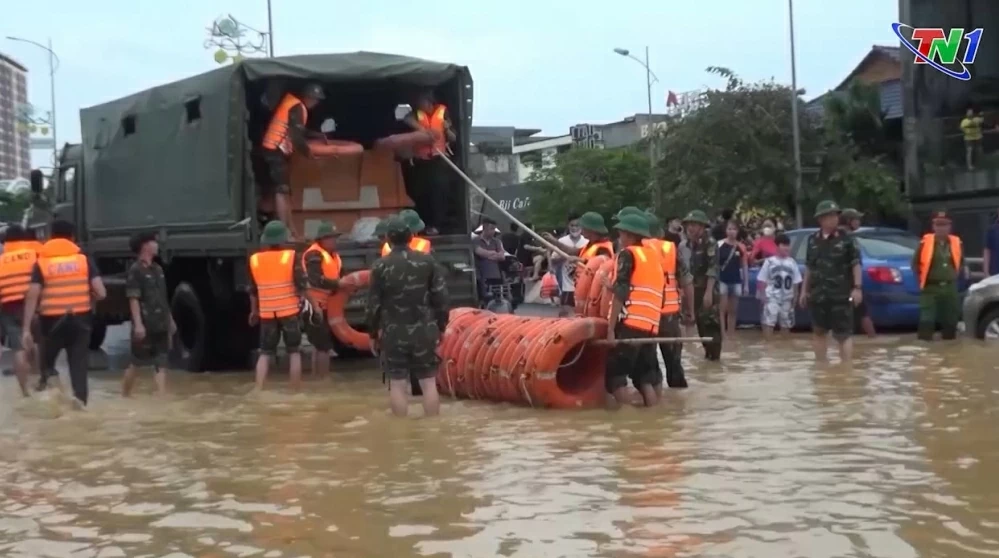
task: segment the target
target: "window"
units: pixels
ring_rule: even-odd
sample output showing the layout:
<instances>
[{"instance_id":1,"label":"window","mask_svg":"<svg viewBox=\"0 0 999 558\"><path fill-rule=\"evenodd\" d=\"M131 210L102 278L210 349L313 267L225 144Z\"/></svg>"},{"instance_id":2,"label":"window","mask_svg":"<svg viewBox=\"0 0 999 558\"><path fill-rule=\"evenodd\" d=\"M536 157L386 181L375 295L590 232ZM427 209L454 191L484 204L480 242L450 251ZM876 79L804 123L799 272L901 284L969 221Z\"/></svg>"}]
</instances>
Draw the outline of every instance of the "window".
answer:
<instances>
[{"instance_id":1,"label":"window","mask_svg":"<svg viewBox=\"0 0 999 558\"><path fill-rule=\"evenodd\" d=\"M201 117L200 101L202 100L199 96L185 102L186 121L189 125L200 121Z\"/></svg>"},{"instance_id":2,"label":"window","mask_svg":"<svg viewBox=\"0 0 999 558\"><path fill-rule=\"evenodd\" d=\"M136 133L136 118L133 114L122 118L122 127L125 138L132 135Z\"/></svg>"},{"instance_id":3,"label":"window","mask_svg":"<svg viewBox=\"0 0 999 558\"><path fill-rule=\"evenodd\" d=\"M797 244L794 248L793 256L795 260L804 265L806 259L807 253L808 238L809 234L801 234L790 237L793 244L797 240Z\"/></svg>"},{"instance_id":4,"label":"window","mask_svg":"<svg viewBox=\"0 0 999 558\"><path fill-rule=\"evenodd\" d=\"M919 239L913 236L897 234L899 235L892 235L861 236L857 238L859 245L865 256L877 259L895 258L904 257L911 258L919 243Z\"/></svg>"}]
</instances>

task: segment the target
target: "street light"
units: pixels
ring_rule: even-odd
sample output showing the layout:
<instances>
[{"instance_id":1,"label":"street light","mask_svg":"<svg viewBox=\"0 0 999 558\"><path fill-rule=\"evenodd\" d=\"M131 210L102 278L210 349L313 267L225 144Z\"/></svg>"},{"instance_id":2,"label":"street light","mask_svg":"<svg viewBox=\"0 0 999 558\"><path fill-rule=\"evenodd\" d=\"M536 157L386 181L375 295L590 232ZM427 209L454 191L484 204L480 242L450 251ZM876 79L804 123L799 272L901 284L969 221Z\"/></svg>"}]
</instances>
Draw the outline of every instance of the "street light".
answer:
<instances>
[{"instance_id":1,"label":"street light","mask_svg":"<svg viewBox=\"0 0 999 558\"><path fill-rule=\"evenodd\" d=\"M50 80L51 123L53 141L52 154L54 170L52 174L54 183L58 182L59 163L56 118L56 89L54 77L59 64L59 60L52 48L50 37L47 46L32 40L11 36L6 36L8 40L30 44L47 51L48 57Z\"/></svg>"},{"instance_id":2,"label":"street light","mask_svg":"<svg viewBox=\"0 0 999 558\"><path fill-rule=\"evenodd\" d=\"M650 165L650 179L653 197L653 208L658 214L661 204L661 193L658 188L655 173L656 168L655 161L654 129L653 116L652 93L652 84L659 81L658 77L652 72L649 62L649 47L645 46L645 60L643 61L631 54L628 49L618 48L612 50L617 54L629 58L637 62L646 70L647 86L649 144L648 148L649 152L648 156Z\"/></svg>"},{"instance_id":3,"label":"street light","mask_svg":"<svg viewBox=\"0 0 999 558\"><path fill-rule=\"evenodd\" d=\"M272 4L271 0L267 0L267 9L268 29L269 51L269 57L274 57L273 27L272 14Z\"/></svg>"},{"instance_id":4,"label":"street light","mask_svg":"<svg viewBox=\"0 0 999 558\"><path fill-rule=\"evenodd\" d=\"M803 228L802 191L802 173L799 118L798 109L798 90L796 76L796 63L794 29L793 0L788 0L788 7L791 66L791 76L792 82L791 87L793 147L793 151L795 170L795 183L794 187L795 199L795 216L797 229Z\"/></svg>"}]
</instances>

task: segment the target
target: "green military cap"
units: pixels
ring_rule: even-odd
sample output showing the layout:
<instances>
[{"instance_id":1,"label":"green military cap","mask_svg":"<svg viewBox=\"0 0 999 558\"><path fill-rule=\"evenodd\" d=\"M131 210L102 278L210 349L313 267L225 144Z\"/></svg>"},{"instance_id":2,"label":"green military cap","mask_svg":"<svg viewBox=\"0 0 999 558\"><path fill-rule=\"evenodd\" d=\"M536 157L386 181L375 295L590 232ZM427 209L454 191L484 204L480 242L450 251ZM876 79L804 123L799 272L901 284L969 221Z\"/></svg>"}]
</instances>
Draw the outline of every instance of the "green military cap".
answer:
<instances>
[{"instance_id":1,"label":"green military cap","mask_svg":"<svg viewBox=\"0 0 999 558\"><path fill-rule=\"evenodd\" d=\"M401 215L395 215L388 217L385 221L385 234L394 234L408 232L412 232L412 227Z\"/></svg>"},{"instance_id":2,"label":"green military cap","mask_svg":"<svg viewBox=\"0 0 999 558\"><path fill-rule=\"evenodd\" d=\"M814 215L816 218L833 213L841 214L841 209L837 203L831 200L823 200L817 206Z\"/></svg>"},{"instance_id":3,"label":"green military cap","mask_svg":"<svg viewBox=\"0 0 999 558\"><path fill-rule=\"evenodd\" d=\"M943 210L939 210L932 213L931 218L931 222L941 222L950 223L951 219L947 212Z\"/></svg>"},{"instance_id":4,"label":"green military cap","mask_svg":"<svg viewBox=\"0 0 999 558\"><path fill-rule=\"evenodd\" d=\"M609 233L603 217L600 213L589 211L580 216L579 222L582 229L589 230L597 233L606 234Z\"/></svg>"},{"instance_id":5,"label":"green military cap","mask_svg":"<svg viewBox=\"0 0 999 558\"><path fill-rule=\"evenodd\" d=\"M623 216L631 214L634 215L634 214L643 215L644 213L642 210L634 206L626 206L618 211L618 213L613 216L613 220L620 220Z\"/></svg>"},{"instance_id":6,"label":"green military cap","mask_svg":"<svg viewBox=\"0 0 999 558\"><path fill-rule=\"evenodd\" d=\"M288 241L288 231L286 226L280 220L272 220L266 224L262 232L260 240L261 244L271 246L286 244Z\"/></svg>"},{"instance_id":7,"label":"green military cap","mask_svg":"<svg viewBox=\"0 0 999 558\"><path fill-rule=\"evenodd\" d=\"M409 227L411 232L417 233L425 229L426 225L420 216L415 210L409 209L401 210L398 215Z\"/></svg>"},{"instance_id":8,"label":"green military cap","mask_svg":"<svg viewBox=\"0 0 999 558\"><path fill-rule=\"evenodd\" d=\"M844 208L841 213L841 216L847 219L859 219L863 218L864 214L853 208Z\"/></svg>"},{"instance_id":9,"label":"green military cap","mask_svg":"<svg viewBox=\"0 0 999 558\"><path fill-rule=\"evenodd\" d=\"M635 234L645 238L652 237L648 220L641 214L632 213L621 216L618 223L613 228Z\"/></svg>"},{"instance_id":10,"label":"green military cap","mask_svg":"<svg viewBox=\"0 0 999 558\"><path fill-rule=\"evenodd\" d=\"M686 215L682 221L684 223L698 223L706 226L710 226L711 222L708 218L704 211L700 210L692 210Z\"/></svg>"},{"instance_id":11,"label":"green military cap","mask_svg":"<svg viewBox=\"0 0 999 558\"><path fill-rule=\"evenodd\" d=\"M650 211L646 211L644 216L648 222L650 230L653 236L661 236L665 233L660 222L656 215Z\"/></svg>"},{"instance_id":12,"label":"green military cap","mask_svg":"<svg viewBox=\"0 0 999 558\"><path fill-rule=\"evenodd\" d=\"M326 221L322 221L318 227L315 236L316 240L318 240L327 237L336 237L342 234L337 229L334 223Z\"/></svg>"},{"instance_id":13,"label":"green military cap","mask_svg":"<svg viewBox=\"0 0 999 558\"><path fill-rule=\"evenodd\" d=\"M386 227L389 220L397 215L391 214L381 219L377 224L374 231L374 235L377 237L387 234Z\"/></svg>"}]
</instances>

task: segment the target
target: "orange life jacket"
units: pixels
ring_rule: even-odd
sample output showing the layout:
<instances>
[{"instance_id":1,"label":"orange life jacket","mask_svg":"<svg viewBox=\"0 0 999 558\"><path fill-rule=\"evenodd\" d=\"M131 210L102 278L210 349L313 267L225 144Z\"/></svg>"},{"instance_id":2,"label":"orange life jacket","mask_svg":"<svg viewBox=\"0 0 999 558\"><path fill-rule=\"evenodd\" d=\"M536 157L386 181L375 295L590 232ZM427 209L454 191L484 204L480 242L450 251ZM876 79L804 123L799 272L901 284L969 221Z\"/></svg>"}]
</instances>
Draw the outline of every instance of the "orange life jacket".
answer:
<instances>
[{"instance_id":1,"label":"orange life jacket","mask_svg":"<svg viewBox=\"0 0 999 558\"><path fill-rule=\"evenodd\" d=\"M410 250L427 254L431 253L432 246L430 241L424 238L414 236L409 243ZM382 257L386 256L392 252L391 243L385 242L382 247L381 252Z\"/></svg>"},{"instance_id":2,"label":"orange life jacket","mask_svg":"<svg viewBox=\"0 0 999 558\"><path fill-rule=\"evenodd\" d=\"M678 252L674 243L666 240L658 239L643 239L643 245L651 248L659 254L664 279L662 315L672 315L680 312L681 307L680 288L676 273Z\"/></svg>"},{"instance_id":3,"label":"orange life jacket","mask_svg":"<svg viewBox=\"0 0 999 558\"><path fill-rule=\"evenodd\" d=\"M43 316L56 317L71 314L89 314L92 308L89 275L89 267L87 258L76 244L66 239L53 239L44 243L38 257L37 261L43 280L38 313Z\"/></svg>"},{"instance_id":4,"label":"orange life jacket","mask_svg":"<svg viewBox=\"0 0 999 558\"><path fill-rule=\"evenodd\" d=\"M623 316L620 321L626 326L639 331L645 331L655 335L659 333L659 324L663 306L663 294L665 283L662 266L659 255L654 249L644 246L629 246L626 251L631 252L634 262L634 269L630 280L631 288L627 299L622 308ZM616 280L616 267L614 282Z\"/></svg>"},{"instance_id":5,"label":"orange life jacket","mask_svg":"<svg viewBox=\"0 0 999 558\"><path fill-rule=\"evenodd\" d=\"M307 273L306 264L306 257L310 252L317 251L322 255L322 272L324 277L328 279L339 279L341 274L342 264L339 254L331 254L325 250L322 246L317 243L313 243L303 254L302 259L302 268L303 272ZM313 299L318 303L321 308L325 309L328 297L332 294L330 291L309 284L309 291Z\"/></svg>"},{"instance_id":6,"label":"orange life jacket","mask_svg":"<svg viewBox=\"0 0 999 558\"><path fill-rule=\"evenodd\" d=\"M257 289L258 307L260 319L275 319L293 316L299 312L300 299L296 291L294 281L294 250L267 250L254 253L250 260L251 273Z\"/></svg>"},{"instance_id":7,"label":"orange life jacket","mask_svg":"<svg viewBox=\"0 0 999 558\"><path fill-rule=\"evenodd\" d=\"M589 244L580 251L580 257L584 262L596 256L601 248L606 249L607 252L612 255L614 254L614 245L609 239L592 243Z\"/></svg>"},{"instance_id":8,"label":"orange life jacket","mask_svg":"<svg viewBox=\"0 0 999 558\"><path fill-rule=\"evenodd\" d=\"M307 120L308 111L304 103L292 94L285 94L274 113L262 141L262 147L271 150L279 150L286 154L292 154L293 146L289 138L289 114L292 108L301 105L303 118L303 126Z\"/></svg>"},{"instance_id":9,"label":"orange life jacket","mask_svg":"<svg viewBox=\"0 0 999 558\"><path fill-rule=\"evenodd\" d=\"M435 149L444 154L447 147L445 124L446 106L439 104L434 106L432 112L428 114L420 110L415 111L415 118L422 128L432 133L434 137L434 141L432 145L426 146L421 145L414 149L414 156L423 159L431 159L435 154Z\"/></svg>"},{"instance_id":10,"label":"orange life jacket","mask_svg":"<svg viewBox=\"0 0 999 558\"><path fill-rule=\"evenodd\" d=\"M43 243L36 240L28 240L26 241L22 241L18 243L22 249L23 248L30 249L36 252L36 253L42 250Z\"/></svg>"},{"instance_id":11,"label":"orange life jacket","mask_svg":"<svg viewBox=\"0 0 999 558\"><path fill-rule=\"evenodd\" d=\"M919 284L921 289L925 286L934 253L936 241L935 239L936 235L931 233L923 236L920 248L920 269ZM949 242L951 251L952 263L956 272L959 271L959 267L962 260L962 246L959 237L954 235L948 235Z\"/></svg>"},{"instance_id":12,"label":"orange life jacket","mask_svg":"<svg viewBox=\"0 0 999 558\"><path fill-rule=\"evenodd\" d=\"M0 258L0 304L13 303L23 301L28 290L32 271L38 257L37 251L27 246L28 242L20 241L4 242L4 250Z\"/></svg>"}]
</instances>

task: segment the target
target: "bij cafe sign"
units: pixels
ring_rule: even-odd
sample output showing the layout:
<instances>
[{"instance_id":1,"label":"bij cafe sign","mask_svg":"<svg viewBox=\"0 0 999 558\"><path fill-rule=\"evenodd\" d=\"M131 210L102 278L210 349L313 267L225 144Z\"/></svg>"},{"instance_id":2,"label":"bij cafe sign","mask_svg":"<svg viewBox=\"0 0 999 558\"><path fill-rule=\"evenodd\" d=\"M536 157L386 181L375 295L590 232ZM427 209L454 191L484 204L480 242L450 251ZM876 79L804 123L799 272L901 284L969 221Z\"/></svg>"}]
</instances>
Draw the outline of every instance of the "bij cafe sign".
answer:
<instances>
[{"instance_id":1,"label":"bij cafe sign","mask_svg":"<svg viewBox=\"0 0 999 558\"><path fill-rule=\"evenodd\" d=\"M530 204L530 196L518 196L516 197L499 199L497 201L502 208L507 211L522 211L528 208Z\"/></svg>"}]
</instances>

